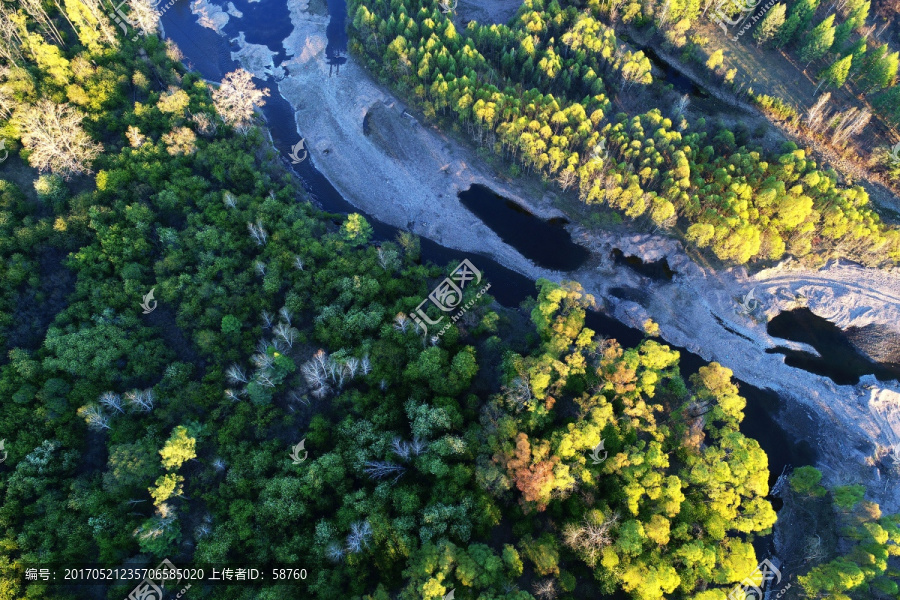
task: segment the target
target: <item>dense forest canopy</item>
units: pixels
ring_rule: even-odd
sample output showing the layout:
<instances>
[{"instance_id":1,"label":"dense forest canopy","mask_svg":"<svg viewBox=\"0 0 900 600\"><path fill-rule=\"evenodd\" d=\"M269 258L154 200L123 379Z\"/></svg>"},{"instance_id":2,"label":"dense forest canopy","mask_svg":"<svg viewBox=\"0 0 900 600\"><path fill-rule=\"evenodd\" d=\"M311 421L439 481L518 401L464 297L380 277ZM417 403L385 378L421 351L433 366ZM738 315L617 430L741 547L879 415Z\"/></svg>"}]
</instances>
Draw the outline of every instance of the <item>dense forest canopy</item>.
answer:
<instances>
[{"instance_id":1,"label":"dense forest canopy","mask_svg":"<svg viewBox=\"0 0 900 600\"><path fill-rule=\"evenodd\" d=\"M376 241L364 217L322 214L281 166L252 116L266 96L239 70L214 90L180 63L178 49L154 35L123 37L93 0L0 2L2 138L15 142L0 172L0 395L0 433L8 455L0 468L0 598L126 597L134 586L126 582L80 589L22 578L25 565L98 563L155 566L164 557L176 564L281 564L308 569L303 594L320 599L402 599L571 597L621 592L640 600L669 597L721 600L758 568L754 537L771 531L777 516L768 501L768 460L758 443L739 432L745 404L728 368L714 362L683 378L677 352L650 337L630 349L585 327L585 314L596 302L575 282L538 281L535 298L516 311L502 308L472 287L464 292L475 305L439 338L423 335L408 316L449 269L422 263L416 236ZM664 203L663 161L679 156L684 171L671 185L693 198L707 185L728 195L751 180L768 182L776 207L784 196L806 198L769 220L815 229L831 214L871 219L858 190L839 188L794 150L773 168L735 147L729 160L684 142L659 113L605 121L604 84L594 76L592 97L557 107L554 97L527 90L515 100L534 114L520 136L535 143L561 137L596 145L601 123L620 162L606 172L613 178L635 160L655 167L621 178L636 199L641 185L661 185L651 205ZM854 527L845 544L814 561L798 584L813 597L858 598L897 594L896 574L887 567L900 542L897 520L865 502L859 486L827 491L811 470L797 470L789 493L840 515L825 521ZM402 27L430 31L431 61L470 71L460 79L435 76L430 85L481 86L485 59L473 45L492 41L463 42L434 7L420 8ZM527 168L548 169L527 147L499 141L522 117L470 95L463 122L472 130L534 160ZM256 599L298 597L283 587L195 586L189 597ZM400 57L412 49L374 32L400 25L373 24L372 46ZM533 27L566 30L572 14L551 6ZM560 168L604 172L604 158L591 167L571 160L573 145L559 140ZM894 233L872 224L868 250L887 253ZM653 144L637 141L650 125L660 133ZM631 68L598 58L597 70ZM136 15L148 6L131 0Z\"/></svg>"},{"instance_id":2,"label":"dense forest canopy","mask_svg":"<svg viewBox=\"0 0 900 600\"><path fill-rule=\"evenodd\" d=\"M516 168L555 181L564 190L573 190L584 203L610 206L629 218L670 229L681 219L687 241L701 248L709 247L720 260L741 263L821 252L854 257L872 265L900 260L900 230L883 225L862 186L841 184L835 170L822 168L794 143L785 143L782 153L774 155L737 143L733 131L708 125L702 118L690 123L679 105L632 113L616 109L618 97L632 94L653 83L650 60L641 52L630 51L600 19L609 5L596 3L525 0L511 25L482 25L472 21L463 32L430 0L352 0L349 5L357 51L367 58L369 67L395 84L401 93L417 98L427 116L442 117L471 136L475 143L514 162Z\"/></svg>"}]
</instances>

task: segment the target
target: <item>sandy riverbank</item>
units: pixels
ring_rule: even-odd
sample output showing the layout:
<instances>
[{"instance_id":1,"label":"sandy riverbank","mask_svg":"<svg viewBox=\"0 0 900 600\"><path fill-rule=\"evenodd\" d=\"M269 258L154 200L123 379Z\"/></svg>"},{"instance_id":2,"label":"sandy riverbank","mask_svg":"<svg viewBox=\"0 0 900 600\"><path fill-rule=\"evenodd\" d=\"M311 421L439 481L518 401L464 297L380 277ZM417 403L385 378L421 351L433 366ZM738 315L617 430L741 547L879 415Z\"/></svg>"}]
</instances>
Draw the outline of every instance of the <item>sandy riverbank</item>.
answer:
<instances>
[{"instance_id":1,"label":"sandy riverbank","mask_svg":"<svg viewBox=\"0 0 900 600\"><path fill-rule=\"evenodd\" d=\"M663 339L732 368L736 376L755 386L776 390L786 401L783 427L796 437L807 440L820 454L820 464L830 483L865 482L886 511L900 510L900 486L873 467L877 448L900 442L900 386L866 379L857 386L838 386L826 378L784 365L782 354L765 354L765 349L788 343L771 338L765 331L766 318L801 305L843 327L877 324L896 330L900 321L900 275L835 263L820 271L791 269L789 264L749 277L742 267L715 273L691 261L678 242L661 236L592 233L572 227L573 237L595 253L585 268L566 274L539 268L505 243L457 201L457 193L479 182L547 217L560 214L549 197L529 198L514 184L502 183L471 151L403 112L403 103L376 84L351 56L338 75L330 77L325 57L327 18L305 11L299 2L289 1L294 31L284 43L289 57L282 65L288 74L278 85L281 94L295 107L297 124L315 165L352 204L382 220L468 254L484 253L528 278L577 279L621 321L637 327L649 316L660 324ZM609 254L614 247L649 261L665 257L677 274L672 282L649 281L628 268L614 265ZM738 301L753 289L760 306L749 316L740 313ZM609 292L613 287L640 291L641 303L617 298ZM363 124L368 114L369 136L363 134Z\"/></svg>"}]
</instances>

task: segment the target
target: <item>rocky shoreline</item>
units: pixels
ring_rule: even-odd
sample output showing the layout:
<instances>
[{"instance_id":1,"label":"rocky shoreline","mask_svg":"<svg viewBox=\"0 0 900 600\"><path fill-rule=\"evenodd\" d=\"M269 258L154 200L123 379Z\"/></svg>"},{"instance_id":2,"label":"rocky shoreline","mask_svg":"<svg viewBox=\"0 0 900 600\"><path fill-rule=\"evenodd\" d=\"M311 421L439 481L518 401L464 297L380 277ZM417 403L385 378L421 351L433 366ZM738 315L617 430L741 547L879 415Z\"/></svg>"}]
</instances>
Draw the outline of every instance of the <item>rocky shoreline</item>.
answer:
<instances>
[{"instance_id":1,"label":"rocky shoreline","mask_svg":"<svg viewBox=\"0 0 900 600\"><path fill-rule=\"evenodd\" d=\"M738 378L758 387L772 389L787 401L781 418L788 433L808 441L819 453L819 464L830 484L866 483L872 499L889 512L900 510L900 488L877 466L876 455L892 444L900 444L900 385L867 377L855 386L839 386L824 377L785 365L782 354L766 354L765 349L792 345L767 335L766 320L782 311L804 306L842 328L878 326L896 334L900 317L900 275L836 261L819 270L801 269L787 262L751 276L741 267L715 272L692 261L678 241L662 236L593 232L569 226L575 240L591 250L594 257L577 272L563 273L540 268L504 242L459 202L456 194L479 182L544 218L561 215L549 196L531 200L519 185L501 180L470 150L406 113L404 103L375 83L352 56L335 77L325 59L327 17L308 13L308 3L288 0L294 30L284 43L289 58L280 66L287 75L277 84L281 94L294 108L297 125L315 165L350 203L379 219L465 253L486 255L529 278L570 279L580 281L618 320L638 328L649 316L660 325L662 339L730 367ZM676 274L672 281L654 281L612 261L614 247L649 262L665 258ZM609 293L612 287L640 290L641 304ZM258 70L260 63L249 60L253 53L237 53L235 58ZM757 304L750 312L743 305L751 289ZM371 134L362 132L365 121Z\"/></svg>"}]
</instances>

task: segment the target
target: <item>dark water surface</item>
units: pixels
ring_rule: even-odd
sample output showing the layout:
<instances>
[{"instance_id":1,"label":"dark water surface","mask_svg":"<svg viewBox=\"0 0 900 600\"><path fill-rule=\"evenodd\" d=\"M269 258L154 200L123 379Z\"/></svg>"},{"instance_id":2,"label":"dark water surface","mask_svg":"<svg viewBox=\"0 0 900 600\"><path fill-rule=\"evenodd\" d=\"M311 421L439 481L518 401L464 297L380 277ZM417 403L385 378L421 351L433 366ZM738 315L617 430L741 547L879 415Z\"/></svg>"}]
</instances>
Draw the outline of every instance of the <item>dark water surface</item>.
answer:
<instances>
[{"instance_id":1,"label":"dark water surface","mask_svg":"<svg viewBox=\"0 0 900 600\"><path fill-rule=\"evenodd\" d=\"M504 241L539 266L548 269L564 271L573 271L580 267L590 256L589 250L573 242L570 235L564 226L567 222L563 219L542 220L518 204L501 196L483 185L474 184L469 189L459 193L460 202L496 233Z\"/></svg>"},{"instance_id":2,"label":"dark water surface","mask_svg":"<svg viewBox=\"0 0 900 600\"><path fill-rule=\"evenodd\" d=\"M784 353L786 364L828 377L840 385L854 385L858 383L861 376L871 374L881 381L896 380L900 377L900 364L878 363L860 353L851 342L846 333L829 321L816 315L807 309L797 309L780 313L769 322L767 328L768 333L775 337L808 344L814 348L821 356L817 357L809 353L781 347L767 350L768 353Z\"/></svg>"}]
</instances>

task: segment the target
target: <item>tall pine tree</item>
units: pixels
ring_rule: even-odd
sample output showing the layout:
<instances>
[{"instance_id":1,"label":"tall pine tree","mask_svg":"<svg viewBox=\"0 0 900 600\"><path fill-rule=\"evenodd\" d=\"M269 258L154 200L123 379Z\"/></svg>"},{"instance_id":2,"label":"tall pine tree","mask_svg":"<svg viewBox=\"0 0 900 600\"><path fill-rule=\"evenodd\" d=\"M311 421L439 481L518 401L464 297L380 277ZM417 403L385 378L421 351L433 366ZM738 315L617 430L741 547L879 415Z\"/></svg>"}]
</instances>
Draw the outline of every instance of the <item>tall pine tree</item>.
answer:
<instances>
[{"instance_id":1,"label":"tall pine tree","mask_svg":"<svg viewBox=\"0 0 900 600\"><path fill-rule=\"evenodd\" d=\"M773 39L785 23L786 15L786 5L778 3L770 9L754 32L753 35L758 47Z\"/></svg>"},{"instance_id":2,"label":"tall pine tree","mask_svg":"<svg viewBox=\"0 0 900 600\"><path fill-rule=\"evenodd\" d=\"M808 40L800 52L800 59L808 64L824 56L832 46L835 39L834 14L830 15L810 32Z\"/></svg>"}]
</instances>

